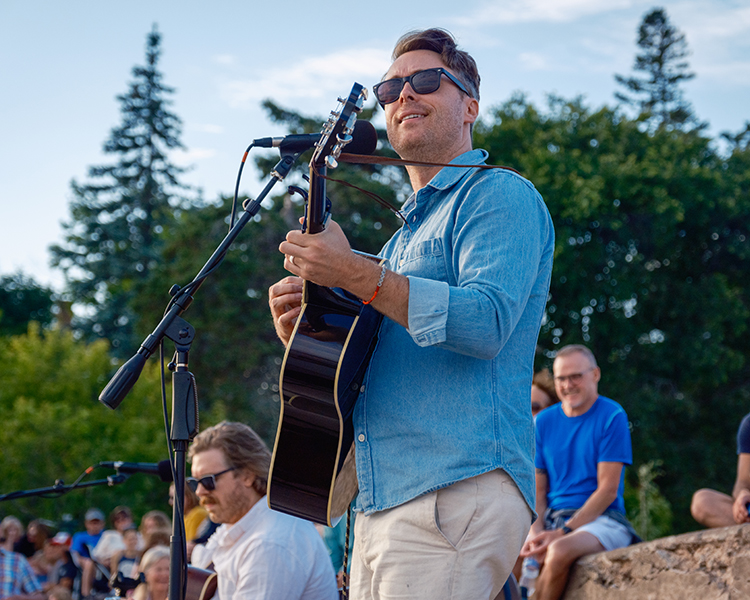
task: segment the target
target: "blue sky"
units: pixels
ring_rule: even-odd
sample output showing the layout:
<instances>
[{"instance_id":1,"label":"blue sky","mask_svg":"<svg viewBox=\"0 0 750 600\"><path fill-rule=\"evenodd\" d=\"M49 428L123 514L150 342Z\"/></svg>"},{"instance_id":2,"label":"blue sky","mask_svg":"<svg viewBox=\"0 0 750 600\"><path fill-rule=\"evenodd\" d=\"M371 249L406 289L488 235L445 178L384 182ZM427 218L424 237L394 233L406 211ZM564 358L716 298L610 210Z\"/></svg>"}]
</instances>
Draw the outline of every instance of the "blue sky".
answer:
<instances>
[{"instance_id":1,"label":"blue sky","mask_svg":"<svg viewBox=\"0 0 750 600\"><path fill-rule=\"evenodd\" d=\"M591 108L614 104L615 74L630 75L636 50L636 30L644 14L657 5L665 8L673 23L686 35L696 78L683 87L699 118L710 123L712 133L741 130L750 118L750 4L745 0L672 0L656 3L634 0L598 0L432 1L335 3L288 2L135 0L124 3L82 0L2 0L0 8L0 276L20 271L60 290L63 284L62 274L49 268L49 245L64 240L60 222L69 219L70 179L84 180L88 166L110 162L100 147L120 118L116 95L126 91L133 65L143 64L146 36L155 22L162 36L161 70L166 84L176 88L173 109L183 120L183 141L188 150L174 155L174 161L193 168L184 181L202 188L206 200L232 192L241 155L252 139L285 133L267 121L259 106L268 97L285 107L324 118L355 80L370 88L387 68L394 40L411 29L437 26L449 29L478 62L482 79L482 112L507 100L514 91L523 91L540 106L549 92L569 98L582 94ZM243 191L253 196L263 185L250 169L243 178Z\"/></svg>"}]
</instances>

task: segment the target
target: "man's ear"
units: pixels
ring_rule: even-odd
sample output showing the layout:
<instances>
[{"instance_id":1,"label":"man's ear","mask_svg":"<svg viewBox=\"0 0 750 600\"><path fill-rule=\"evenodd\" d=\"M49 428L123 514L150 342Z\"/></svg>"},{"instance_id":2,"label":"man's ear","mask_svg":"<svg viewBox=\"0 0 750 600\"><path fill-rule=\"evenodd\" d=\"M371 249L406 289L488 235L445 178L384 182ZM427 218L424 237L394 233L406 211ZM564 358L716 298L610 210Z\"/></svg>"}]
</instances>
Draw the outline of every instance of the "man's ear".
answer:
<instances>
[{"instance_id":1,"label":"man's ear","mask_svg":"<svg viewBox=\"0 0 750 600\"><path fill-rule=\"evenodd\" d=\"M478 101L474 98L467 98L466 110L465 115L465 123L473 124L478 117L479 107Z\"/></svg>"},{"instance_id":2,"label":"man's ear","mask_svg":"<svg viewBox=\"0 0 750 600\"><path fill-rule=\"evenodd\" d=\"M242 469L240 472L240 478L243 484L247 488L251 488L256 478L256 474L251 471L247 469Z\"/></svg>"}]
</instances>

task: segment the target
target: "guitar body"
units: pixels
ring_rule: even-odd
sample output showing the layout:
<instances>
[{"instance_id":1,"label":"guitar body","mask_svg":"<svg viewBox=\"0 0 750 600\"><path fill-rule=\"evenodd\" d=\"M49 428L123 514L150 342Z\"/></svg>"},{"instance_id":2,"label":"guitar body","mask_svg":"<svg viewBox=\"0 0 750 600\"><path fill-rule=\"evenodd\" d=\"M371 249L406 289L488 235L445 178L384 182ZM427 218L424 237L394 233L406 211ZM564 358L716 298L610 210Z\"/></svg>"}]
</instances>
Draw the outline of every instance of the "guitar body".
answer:
<instances>
[{"instance_id":1,"label":"guitar body","mask_svg":"<svg viewBox=\"0 0 750 600\"><path fill-rule=\"evenodd\" d=\"M351 418L383 316L344 290L324 288L305 281L301 311L286 351L281 370L280 387L281 410L268 482L268 502L270 508L332 527L346 511L357 490L353 451L353 432ZM331 113L337 122L325 127L310 164L310 191L306 208L304 231L313 234L323 231L327 217L324 174L326 166L336 166L331 156L337 157L350 133L365 96L363 87L356 83L347 101L343 99L341 111Z\"/></svg>"},{"instance_id":2,"label":"guitar body","mask_svg":"<svg viewBox=\"0 0 750 600\"><path fill-rule=\"evenodd\" d=\"M343 469L353 443L352 415L369 359L375 344L382 315L341 290L332 290L307 283L308 301L304 304L282 366L280 393L282 402L268 493L271 508L331 526L343 515L356 492L356 475L352 455L349 459L350 469Z\"/></svg>"},{"instance_id":3,"label":"guitar body","mask_svg":"<svg viewBox=\"0 0 750 600\"><path fill-rule=\"evenodd\" d=\"M217 574L213 571L198 568L188 564L187 575L187 580L185 596L185 600L209 600L215 595L217 587Z\"/></svg>"}]
</instances>

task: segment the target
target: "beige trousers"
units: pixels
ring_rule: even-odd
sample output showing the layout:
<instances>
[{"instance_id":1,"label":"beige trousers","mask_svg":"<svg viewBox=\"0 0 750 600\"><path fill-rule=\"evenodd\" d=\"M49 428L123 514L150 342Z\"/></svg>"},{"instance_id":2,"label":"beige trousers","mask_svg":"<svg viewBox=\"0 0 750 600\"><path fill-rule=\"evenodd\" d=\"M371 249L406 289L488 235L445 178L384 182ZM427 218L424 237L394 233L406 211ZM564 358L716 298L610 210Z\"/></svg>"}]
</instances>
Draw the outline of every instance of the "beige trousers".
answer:
<instances>
[{"instance_id":1,"label":"beige trousers","mask_svg":"<svg viewBox=\"0 0 750 600\"><path fill-rule=\"evenodd\" d=\"M498 594L509 575L530 527L532 513L512 479L503 470L495 470L457 483L391 509L366 516L359 512L355 520L351 592L351 600L448 600L492 600Z\"/></svg>"}]
</instances>

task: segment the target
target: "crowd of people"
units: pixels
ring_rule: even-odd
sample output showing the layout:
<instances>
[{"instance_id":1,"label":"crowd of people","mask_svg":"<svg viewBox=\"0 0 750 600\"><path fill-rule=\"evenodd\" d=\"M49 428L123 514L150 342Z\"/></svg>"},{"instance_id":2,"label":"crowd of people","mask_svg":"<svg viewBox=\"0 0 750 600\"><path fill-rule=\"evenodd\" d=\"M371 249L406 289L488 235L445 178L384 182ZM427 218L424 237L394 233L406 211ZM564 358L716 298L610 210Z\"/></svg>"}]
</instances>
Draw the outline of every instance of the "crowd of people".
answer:
<instances>
[{"instance_id":1,"label":"crowd of people","mask_svg":"<svg viewBox=\"0 0 750 600\"><path fill-rule=\"evenodd\" d=\"M33 519L25 529L20 520L14 516L6 516L0 523L0 536L2 552L0 559L0 598L48 598L62 600L85 598L101 598L112 594L116 587L124 593L139 585L149 587L148 571L150 564L145 560L159 549L168 556L171 531L171 520L163 511L155 510L144 513L137 528L131 510L126 506L116 506L109 515L110 529L106 529L105 514L98 508L89 508L83 517L83 529L73 533L62 530L55 532L53 524ZM206 519L205 528L211 528L210 520Z\"/></svg>"}]
</instances>

